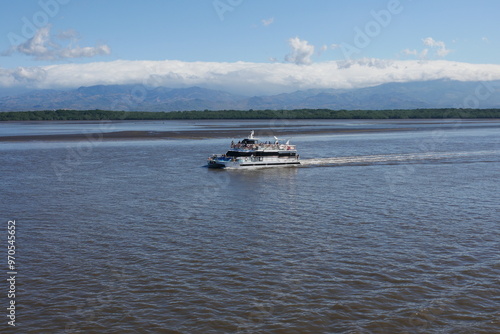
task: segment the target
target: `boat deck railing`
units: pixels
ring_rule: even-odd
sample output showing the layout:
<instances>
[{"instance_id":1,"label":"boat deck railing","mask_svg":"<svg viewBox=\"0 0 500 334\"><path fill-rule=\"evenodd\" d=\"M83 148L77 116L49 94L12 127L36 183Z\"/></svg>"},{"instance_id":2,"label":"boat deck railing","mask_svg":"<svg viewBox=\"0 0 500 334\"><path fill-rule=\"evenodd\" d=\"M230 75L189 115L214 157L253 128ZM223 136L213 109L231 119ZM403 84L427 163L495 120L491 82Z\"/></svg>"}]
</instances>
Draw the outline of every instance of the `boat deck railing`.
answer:
<instances>
[{"instance_id":1,"label":"boat deck railing","mask_svg":"<svg viewBox=\"0 0 500 334\"><path fill-rule=\"evenodd\" d=\"M243 144L237 143L239 144L231 144L231 149L238 150L246 151L257 150L296 150L296 146L288 144L289 145L283 144L264 144L260 143L256 144Z\"/></svg>"}]
</instances>

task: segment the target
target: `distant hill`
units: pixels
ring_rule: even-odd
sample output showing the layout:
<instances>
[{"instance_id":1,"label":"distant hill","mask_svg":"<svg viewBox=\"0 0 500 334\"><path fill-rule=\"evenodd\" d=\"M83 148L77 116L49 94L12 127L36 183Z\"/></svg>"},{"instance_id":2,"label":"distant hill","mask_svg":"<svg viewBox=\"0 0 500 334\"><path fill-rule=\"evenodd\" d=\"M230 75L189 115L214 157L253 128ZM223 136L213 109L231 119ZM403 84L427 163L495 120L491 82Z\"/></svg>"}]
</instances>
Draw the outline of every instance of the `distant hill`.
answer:
<instances>
[{"instance_id":1,"label":"distant hill","mask_svg":"<svg viewBox=\"0 0 500 334\"><path fill-rule=\"evenodd\" d=\"M222 91L196 87L183 88L147 87L140 85L99 85L63 91L57 90L38 90L15 95L4 96L0 88L0 111L48 110L63 109L84 110L103 109L101 110L150 111L217 110L233 109L237 110L260 109L292 109L311 108L362 110L391 109L443 108L458 107L485 108L500 108L500 81L482 82L465 82L445 80L402 83L390 83L372 87L353 89L314 89L267 96L256 96L252 97L237 95Z\"/></svg>"}]
</instances>

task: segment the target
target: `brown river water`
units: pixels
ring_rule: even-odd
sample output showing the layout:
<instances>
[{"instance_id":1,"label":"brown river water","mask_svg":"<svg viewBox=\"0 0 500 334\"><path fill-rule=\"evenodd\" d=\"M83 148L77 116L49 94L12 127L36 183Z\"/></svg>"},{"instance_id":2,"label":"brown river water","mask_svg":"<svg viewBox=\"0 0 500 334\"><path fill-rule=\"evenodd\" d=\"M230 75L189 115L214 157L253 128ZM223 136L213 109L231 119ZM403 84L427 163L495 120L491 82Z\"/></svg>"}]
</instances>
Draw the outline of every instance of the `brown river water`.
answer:
<instances>
[{"instance_id":1,"label":"brown river water","mask_svg":"<svg viewBox=\"0 0 500 334\"><path fill-rule=\"evenodd\" d=\"M312 120L272 124L277 133L286 133L301 154L301 167L236 170L213 170L203 167L209 154L226 152L231 140L239 140L251 129L268 141L269 121L117 123L115 131L178 131L178 138L114 140L102 140L97 135L68 141L21 140L0 142L0 194L4 263L0 278L8 280L7 257L8 220L16 220L16 260L15 327L9 326L7 283L0 297L3 314L0 332L11 333L497 333L500 327L500 121L317 121ZM72 123L1 124L2 136L100 132L95 123L84 129ZM193 132L213 129L213 138L193 139ZM222 129L232 129L242 136L222 138ZM381 131L336 131L328 129L377 129Z\"/></svg>"}]
</instances>

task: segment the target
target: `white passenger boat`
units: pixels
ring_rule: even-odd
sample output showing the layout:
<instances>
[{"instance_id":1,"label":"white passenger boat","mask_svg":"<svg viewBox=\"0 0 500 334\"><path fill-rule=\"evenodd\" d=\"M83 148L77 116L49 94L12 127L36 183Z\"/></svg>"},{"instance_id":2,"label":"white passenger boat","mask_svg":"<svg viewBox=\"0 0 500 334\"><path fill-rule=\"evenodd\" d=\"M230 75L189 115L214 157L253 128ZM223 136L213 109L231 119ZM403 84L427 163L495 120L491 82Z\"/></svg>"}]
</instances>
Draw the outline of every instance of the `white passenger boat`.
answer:
<instances>
[{"instance_id":1,"label":"white passenger boat","mask_svg":"<svg viewBox=\"0 0 500 334\"><path fill-rule=\"evenodd\" d=\"M230 168L253 167L295 166L300 164L299 157L295 145L291 145L288 140L285 144L280 143L279 139L275 137L273 142L259 142L258 138L254 138L254 131L252 131L249 137L242 140L237 143L232 142L230 148L226 154L218 155L213 155L208 158L208 168Z\"/></svg>"}]
</instances>

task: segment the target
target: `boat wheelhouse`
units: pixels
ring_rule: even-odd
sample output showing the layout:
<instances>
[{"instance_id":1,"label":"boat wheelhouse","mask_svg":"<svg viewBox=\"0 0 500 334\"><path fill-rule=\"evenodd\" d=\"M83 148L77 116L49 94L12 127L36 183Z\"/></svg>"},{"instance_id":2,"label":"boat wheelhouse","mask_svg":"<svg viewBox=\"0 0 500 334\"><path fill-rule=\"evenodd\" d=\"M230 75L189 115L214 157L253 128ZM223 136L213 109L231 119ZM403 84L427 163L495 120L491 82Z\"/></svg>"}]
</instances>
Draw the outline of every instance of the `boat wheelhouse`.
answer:
<instances>
[{"instance_id":1,"label":"boat wheelhouse","mask_svg":"<svg viewBox=\"0 0 500 334\"><path fill-rule=\"evenodd\" d=\"M237 143L231 142L230 148L226 154L218 155L213 155L208 158L208 168L228 168L251 167L264 167L287 166L295 166L300 164L299 157L295 145L291 145L288 140L285 144L280 143L279 139L275 137L273 141L260 142L254 135L254 131L252 131L249 137L242 140Z\"/></svg>"}]
</instances>

